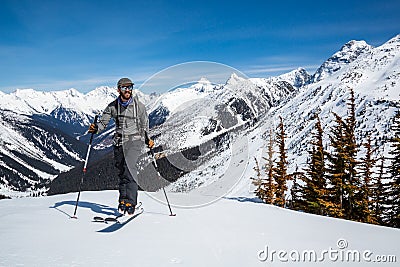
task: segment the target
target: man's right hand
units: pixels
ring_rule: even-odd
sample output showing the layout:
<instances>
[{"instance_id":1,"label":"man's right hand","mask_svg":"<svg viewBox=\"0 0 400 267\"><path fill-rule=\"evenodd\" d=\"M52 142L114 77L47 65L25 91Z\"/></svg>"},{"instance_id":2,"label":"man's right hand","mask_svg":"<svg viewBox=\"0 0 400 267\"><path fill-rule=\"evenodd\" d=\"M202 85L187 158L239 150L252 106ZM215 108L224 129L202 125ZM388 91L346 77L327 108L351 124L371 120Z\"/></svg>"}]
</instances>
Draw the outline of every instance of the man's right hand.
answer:
<instances>
[{"instance_id":1,"label":"man's right hand","mask_svg":"<svg viewBox=\"0 0 400 267\"><path fill-rule=\"evenodd\" d=\"M98 130L98 126L96 124L92 123L93 124L90 124L88 131L90 133L96 134Z\"/></svg>"},{"instance_id":2,"label":"man's right hand","mask_svg":"<svg viewBox=\"0 0 400 267\"><path fill-rule=\"evenodd\" d=\"M151 150L154 146L154 141L151 139L149 139L147 143L147 145Z\"/></svg>"}]
</instances>

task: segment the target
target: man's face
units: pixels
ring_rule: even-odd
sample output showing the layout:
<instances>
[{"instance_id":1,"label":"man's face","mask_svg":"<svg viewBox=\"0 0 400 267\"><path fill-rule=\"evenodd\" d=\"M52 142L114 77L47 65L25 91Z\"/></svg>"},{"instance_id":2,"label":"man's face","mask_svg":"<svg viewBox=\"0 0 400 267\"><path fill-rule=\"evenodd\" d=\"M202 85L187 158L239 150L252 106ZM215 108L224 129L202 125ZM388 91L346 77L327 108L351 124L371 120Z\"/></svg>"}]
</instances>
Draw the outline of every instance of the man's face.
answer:
<instances>
[{"instance_id":1,"label":"man's face","mask_svg":"<svg viewBox=\"0 0 400 267\"><path fill-rule=\"evenodd\" d=\"M118 90L120 94L120 96L124 99L129 99L131 97L133 86L132 84L125 84L127 85L123 85L119 86Z\"/></svg>"}]
</instances>

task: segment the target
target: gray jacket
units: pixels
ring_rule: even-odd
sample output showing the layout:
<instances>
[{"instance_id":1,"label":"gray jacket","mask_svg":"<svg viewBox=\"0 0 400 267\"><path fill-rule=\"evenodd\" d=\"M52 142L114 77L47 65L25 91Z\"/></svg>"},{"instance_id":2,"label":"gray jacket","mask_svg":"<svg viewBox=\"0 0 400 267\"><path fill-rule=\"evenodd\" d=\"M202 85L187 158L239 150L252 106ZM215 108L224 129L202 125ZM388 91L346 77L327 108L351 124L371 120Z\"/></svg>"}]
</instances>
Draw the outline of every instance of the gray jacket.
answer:
<instances>
[{"instance_id":1,"label":"gray jacket","mask_svg":"<svg viewBox=\"0 0 400 267\"><path fill-rule=\"evenodd\" d=\"M131 140L144 140L145 136L145 131L148 132L149 125L148 116L146 109L143 103L140 102L137 96L134 96L132 102L126 107L119 104L118 99L116 99L107 106L104 111L98 123L98 132L103 131L107 126L111 118L114 119L116 126L114 137L114 145L122 145L122 143Z\"/></svg>"}]
</instances>

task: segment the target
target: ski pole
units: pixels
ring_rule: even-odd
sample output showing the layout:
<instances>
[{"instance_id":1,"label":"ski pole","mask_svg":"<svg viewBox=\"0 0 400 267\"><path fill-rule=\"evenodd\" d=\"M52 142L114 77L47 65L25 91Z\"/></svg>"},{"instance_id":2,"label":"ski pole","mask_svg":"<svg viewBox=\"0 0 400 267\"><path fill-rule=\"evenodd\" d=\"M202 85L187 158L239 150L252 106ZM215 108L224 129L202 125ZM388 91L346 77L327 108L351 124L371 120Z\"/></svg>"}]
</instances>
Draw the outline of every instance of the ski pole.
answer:
<instances>
[{"instance_id":1,"label":"ski pole","mask_svg":"<svg viewBox=\"0 0 400 267\"><path fill-rule=\"evenodd\" d=\"M91 133L91 135L89 143L87 152L83 169L83 174L82 172L81 180L79 185L78 194L75 207L74 214L71 218L73 218L77 219L76 212L77 214L77 209L81 192L82 185L84 180L84 177L86 173L86 170L88 161L93 139L94 133ZM95 115L94 122L92 123L96 124L97 123L98 115Z\"/></svg>"},{"instance_id":2,"label":"ski pole","mask_svg":"<svg viewBox=\"0 0 400 267\"><path fill-rule=\"evenodd\" d=\"M158 166L156 162L155 156L154 152L152 148L150 148L150 151L152 155L153 161L154 166L159 177L161 177L161 174L159 173ZM176 214L173 214L168 198L165 190L164 185L162 188L168 205L170 213L170 216L176 216Z\"/></svg>"}]
</instances>

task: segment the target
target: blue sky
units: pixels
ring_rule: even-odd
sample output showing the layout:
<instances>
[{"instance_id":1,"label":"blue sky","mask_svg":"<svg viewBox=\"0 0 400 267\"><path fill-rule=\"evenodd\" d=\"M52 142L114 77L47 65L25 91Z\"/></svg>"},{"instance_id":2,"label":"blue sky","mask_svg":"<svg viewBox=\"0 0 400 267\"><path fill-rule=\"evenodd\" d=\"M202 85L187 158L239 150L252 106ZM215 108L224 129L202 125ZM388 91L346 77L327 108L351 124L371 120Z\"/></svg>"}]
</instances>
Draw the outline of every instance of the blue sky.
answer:
<instances>
[{"instance_id":1,"label":"blue sky","mask_svg":"<svg viewBox=\"0 0 400 267\"><path fill-rule=\"evenodd\" d=\"M33 88L39 90L58 90L74 88L84 93L101 85L114 86L119 77L128 76L139 85L152 75L175 64L193 61L212 61L228 65L239 70L250 77L268 77L287 72L298 67L303 67L312 74L318 66L350 40L364 40L371 45L378 46L400 33L400 1L350 1L282 1L174 1L50 1L0 0L0 90L7 93L19 88Z\"/></svg>"}]
</instances>

